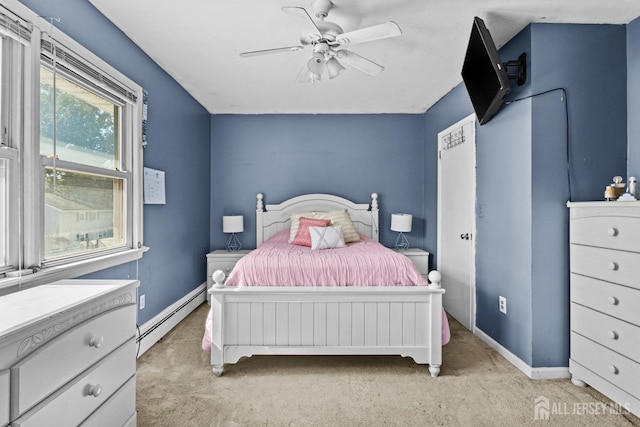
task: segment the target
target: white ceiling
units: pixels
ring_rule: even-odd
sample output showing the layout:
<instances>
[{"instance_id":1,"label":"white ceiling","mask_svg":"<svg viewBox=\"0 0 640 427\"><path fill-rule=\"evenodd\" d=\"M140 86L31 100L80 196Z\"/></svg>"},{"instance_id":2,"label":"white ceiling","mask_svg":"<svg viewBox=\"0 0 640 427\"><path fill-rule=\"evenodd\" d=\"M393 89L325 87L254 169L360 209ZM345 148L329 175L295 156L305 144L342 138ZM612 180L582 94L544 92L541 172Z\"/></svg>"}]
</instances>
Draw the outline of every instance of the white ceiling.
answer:
<instances>
[{"instance_id":1,"label":"white ceiling","mask_svg":"<svg viewBox=\"0 0 640 427\"><path fill-rule=\"evenodd\" d=\"M126 34L212 114L323 113L422 113L461 81L460 72L474 15L483 18L499 48L531 22L604 23L625 24L640 16L640 0L333 0L334 5L327 19L340 25L346 32L390 21L396 22L402 30L402 36L348 46L349 50L385 67L384 71L373 77L349 67L336 78L313 83L295 83L298 74L311 55L310 46L301 51L242 58L240 52L299 45L300 26L280 9L284 6L304 7L312 17L311 0L137 0L89 0L92 4Z\"/></svg>"}]
</instances>

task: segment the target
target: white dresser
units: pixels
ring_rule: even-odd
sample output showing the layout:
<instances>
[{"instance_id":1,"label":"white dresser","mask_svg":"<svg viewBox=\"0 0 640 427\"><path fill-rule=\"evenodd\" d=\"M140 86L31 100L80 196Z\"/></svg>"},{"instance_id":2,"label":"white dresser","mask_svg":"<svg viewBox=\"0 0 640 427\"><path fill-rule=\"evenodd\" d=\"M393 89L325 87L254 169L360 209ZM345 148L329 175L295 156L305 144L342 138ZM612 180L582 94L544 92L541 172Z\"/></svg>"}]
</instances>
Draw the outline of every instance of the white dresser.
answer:
<instances>
[{"instance_id":1,"label":"white dresser","mask_svg":"<svg viewBox=\"0 0 640 427\"><path fill-rule=\"evenodd\" d=\"M136 426L135 392L136 346L136 289L139 283L134 280L78 280L60 281L0 297L0 397L0 426L10 425L15 427L46 426Z\"/></svg>"},{"instance_id":2,"label":"white dresser","mask_svg":"<svg viewBox=\"0 0 640 427\"><path fill-rule=\"evenodd\" d=\"M568 203L570 210L570 248L571 282L570 289L571 343L570 370L573 382L578 385L590 385L620 405L621 410L627 409L640 417L640 202L585 202L581 203Z\"/></svg>"}]
</instances>

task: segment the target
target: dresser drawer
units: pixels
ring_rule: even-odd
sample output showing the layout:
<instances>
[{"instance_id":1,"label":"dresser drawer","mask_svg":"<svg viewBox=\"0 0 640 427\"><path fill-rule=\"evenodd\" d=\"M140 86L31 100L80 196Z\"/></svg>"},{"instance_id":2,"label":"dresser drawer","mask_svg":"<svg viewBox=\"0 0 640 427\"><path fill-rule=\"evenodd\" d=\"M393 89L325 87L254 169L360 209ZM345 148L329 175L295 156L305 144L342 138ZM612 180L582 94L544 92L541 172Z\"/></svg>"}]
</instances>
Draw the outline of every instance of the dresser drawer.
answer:
<instances>
[{"instance_id":1,"label":"dresser drawer","mask_svg":"<svg viewBox=\"0 0 640 427\"><path fill-rule=\"evenodd\" d=\"M614 250L571 244L570 246L571 268L571 272L596 278L640 289L640 253L636 253Z\"/></svg>"},{"instance_id":2,"label":"dresser drawer","mask_svg":"<svg viewBox=\"0 0 640 427\"><path fill-rule=\"evenodd\" d=\"M575 274L571 274L571 301L594 309L631 323L640 326L640 292L632 288L622 286Z\"/></svg>"},{"instance_id":3,"label":"dresser drawer","mask_svg":"<svg viewBox=\"0 0 640 427\"><path fill-rule=\"evenodd\" d=\"M427 279L429 272L429 253L421 249L415 248L409 248L405 249L393 249L394 251L399 253L405 256L410 259L424 278Z\"/></svg>"},{"instance_id":4,"label":"dresser drawer","mask_svg":"<svg viewBox=\"0 0 640 427\"><path fill-rule=\"evenodd\" d=\"M9 401L8 397L10 394L9 369L4 371L0 371L0 396L2 396L0 399L0 426L5 426L9 421Z\"/></svg>"},{"instance_id":5,"label":"dresser drawer","mask_svg":"<svg viewBox=\"0 0 640 427\"><path fill-rule=\"evenodd\" d=\"M637 362L640 362L640 354L638 344L640 341L640 327L628 323L611 317L594 310L585 307L575 303L571 303L571 321L572 331L577 333L619 353Z\"/></svg>"},{"instance_id":6,"label":"dresser drawer","mask_svg":"<svg viewBox=\"0 0 640 427\"><path fill-rule=\"evenodd\" d=\"M640 217L606 215L608 216L592 216L572 219L570 223L570 243L575 243L590 246L595 246L630 251L640 252Z\"/></svg>"},{"instance_id":7,"label":"dresser drawer","mask_svg":"<svg viewBox=\"0 0 640 427\"><path fill-rule=\"evenodd\" d=\"M135 340L131 339L130 342L119 348L81 375L69 383L14 422L12 426L16 427L65 426L77 426L82 422L106 401L125 383L134 377L136 366L136 347Z\"/></svg>"},{"instance_id":8,"label":"dresser drawer","mask_svg":"<svg viewBox=\"0 0 640 427\"><path fill-rule=\"evenodd\" d=\"M86 420L80 425L83 427L104 427L125 426L128 422L136 413L136 382L134 376L129 380L118 390Z\"/></svg>"},{"instance_id":9,"label":"dresser drawer","mask_svg":"<svg viewBox=\"0 0 640 427\"><path fill-rule=\"evenodd\" d=\"M571 359L630 394L634 396L640 396L640 365L633 361L586 338L572 331L571 336Z\"/></svg>"},{"instance_id":10,"label":"dresser drawer","mask_svg":"<svg viewBox=\"0 0 640 427\"><path fill-rule=\"evenodd\" d=\"M17 417L53 392L59 387L79 374L128 340L135 338L136 307L134 303L110 311L80 324L26 357L11 368L11 379L13 391L11 405L12 417Z\"/></svg>"},{"instance_id":11,"label":"dresser drawer","mask_svg":"<svg viewBox=\"0 0 640 427\"><path fill-rule=\"evenodd\" d=\"M232 271L237 261L221 261L215 260L217 261L210 261L209 265L210 267L211 272L210 276L217 270L222 270L228 278L230 272Z\"/></svg>"}]
</instances>

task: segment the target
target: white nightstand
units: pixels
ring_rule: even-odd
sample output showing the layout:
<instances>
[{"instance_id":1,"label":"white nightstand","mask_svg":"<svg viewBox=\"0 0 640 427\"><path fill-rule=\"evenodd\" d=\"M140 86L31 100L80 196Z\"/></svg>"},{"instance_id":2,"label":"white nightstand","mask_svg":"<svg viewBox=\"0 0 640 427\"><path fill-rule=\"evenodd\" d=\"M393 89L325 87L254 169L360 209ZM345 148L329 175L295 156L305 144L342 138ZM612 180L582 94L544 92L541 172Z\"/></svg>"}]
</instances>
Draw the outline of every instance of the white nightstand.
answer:
<instances>
[{"instance_id":1,"label":"white nightstand","mask_svg":"<svg viewBox=\"0 0 640 427\"><path fill-rule=\"evenodd\" d=\"M207 254L207 290L210 289L213 284L211 276L216 270L222 270L227 277L238 261L251 250L230 251L224 250L216 250ZM207 301L210 301L210 297L207 293Z\"/></svg>"},{"instance_id":2,"label":"white nightstand","mask_svg":"<svg viewBox=\"0 0 640 427\"><path fill-rule=\"evenodd\" d=\"M426 280L429 272L429 254L430 253L418 248L408 248L406 249L394 249L395 251L400 253L406 256L411 259L414 264Z\"/></svg>"}]
</instances>

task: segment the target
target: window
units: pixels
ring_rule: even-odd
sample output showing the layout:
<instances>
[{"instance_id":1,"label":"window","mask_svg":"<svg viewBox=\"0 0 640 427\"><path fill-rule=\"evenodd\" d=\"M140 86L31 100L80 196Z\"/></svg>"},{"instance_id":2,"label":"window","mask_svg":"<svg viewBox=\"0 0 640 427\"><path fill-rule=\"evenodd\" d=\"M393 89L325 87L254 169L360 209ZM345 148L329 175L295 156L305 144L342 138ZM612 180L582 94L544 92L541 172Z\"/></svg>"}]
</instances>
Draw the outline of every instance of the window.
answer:
<instances>
[{"instance_id":1,"label":"window","mask_svg":"<svg viewBox=\"0 0 640 427\"><path fill-rule=\"evenodd\" d=\"M0 272L6 269L8 265L8 235L9 231L8 226L8 212L9 200L8 195L9 181L8 177L9 165L9 160L4 152L7 148L3 139L0 142ZM2 54L0 54L0 82L2 81ZM0 53L3 51L3 41L0 37ZM3 106L0 102L0 117L2 117ZM2 99L2 85L0 84L0 99Z\"/></svg>"},{"instance_id":2,"label":"window","mask_svg":"<svg viewBox=\"0 0 640 427\"><path fill-rule=\"evenodd\" d=\"M10 66L12 65L11 54L13 45L18 44L11 39L4 37L0 37L0 163L0 278L6 272L14 269L19 252L16 239L11 232L17 228L18 211L16 202L18 181L17 166L18 151L12 145L10 140L11 120L15 115L10 107L10 101L12 92L11 88L17 80L12 80ZM0 35L2 28L0 24Z\"/></svg>"},{"instance_id":3,"label":"window","mask_svg":"<svg viewBox=\"0 0 640 427\"><path fill-rule=\"evenodd\" d=\"M63 74L43 64L40 70L40 153L44 158L44 262L75 255L126 246L126 229L124 221L127 202L124 197L130 175L122 172L126 170L120 159L122 138L121 113L124 105L105 98L74 82ZM102 213L102 220L97 220L96 212Z\"/></svg>"},{"instance_id":4,"label":"window","mask_svg":"<svg viewBox=\"0 0 640 427\"><path fill-rule=\"evenodd\" d=\"M0 158L0 291L25 284L35 285L57 279L74 277L140 258L145 249L142 240L142 88L59 31L52 31L51 24L20 4L13 4L11 12L0 5L0 121L1 125Z\"/></svg>"},{"instance_id":5,"label":"window","mask_svg":"<svg viewBox=\"0 0 640 427\"><path fill-rule=\"evenodd\" d=\"M8 195L8 169L9 163L8 159L0 157L0 272L8 266L8 241L7 239L9 230L8 227L8 208L9 204Z\"/></svg>"}]
</instances>

